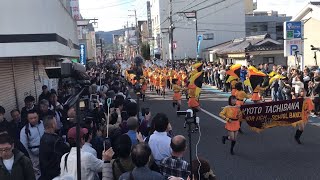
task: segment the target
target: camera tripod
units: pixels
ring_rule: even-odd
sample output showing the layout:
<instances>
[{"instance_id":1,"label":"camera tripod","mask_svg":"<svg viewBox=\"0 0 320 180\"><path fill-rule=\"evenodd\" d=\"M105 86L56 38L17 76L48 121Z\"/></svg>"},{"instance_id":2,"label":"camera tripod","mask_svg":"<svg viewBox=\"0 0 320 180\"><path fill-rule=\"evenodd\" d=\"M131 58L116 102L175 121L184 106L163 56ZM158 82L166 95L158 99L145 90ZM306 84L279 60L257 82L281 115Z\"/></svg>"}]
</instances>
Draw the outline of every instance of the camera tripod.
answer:
<instances>
[{"instance_id":1,"label":"camera tripod","mask_svg":"<svg viewBox=\"0 0 320 180\"><path fill-rule=\"evenodd\" d=\"M189 146L189 151L190 167L190 173L191 171L190 177L193 177L192 168L192 133L194 133L198 131L199 117L196 116L196 110L193 109L193 116L191 117L186 116L185 119L184 127L185 129L188 124L188 130ZM192 127L193 123L196 127L196 128L192 130Z\"/></svg>"}]
</instances>

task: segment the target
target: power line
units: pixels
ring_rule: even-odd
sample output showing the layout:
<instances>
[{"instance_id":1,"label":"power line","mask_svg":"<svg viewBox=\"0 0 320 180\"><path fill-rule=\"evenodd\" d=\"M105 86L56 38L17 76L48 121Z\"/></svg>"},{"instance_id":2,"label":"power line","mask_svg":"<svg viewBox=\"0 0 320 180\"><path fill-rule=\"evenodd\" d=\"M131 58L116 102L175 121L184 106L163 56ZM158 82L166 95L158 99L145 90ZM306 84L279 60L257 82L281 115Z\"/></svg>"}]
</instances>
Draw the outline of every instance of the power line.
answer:
<instances>
[{"instance_id":1,"label":"power line","mask_svg":"<svg viewBox=\"0 0 320 180\"><path fill-rule=\"evenodd\" d=\"M198 24L202 24L213 25L224 25L237 26L244 26L244 24L240 24L228 23L204 23L198 22Z\"/></svg>"},{"instance_id":2,"label":"power line","mask_svg":"<svg viewBox=\"0 0 320 180\"><path fill-rule=\"evenodd\" d=\"M227 0L221 0L221 1L213 3L214 4L209 5L199 9L195 10L196 11L200 11L208 8L221 3Z\"/></svg>"},{"instance_id":3,"label":"power line","mask_svg":"<svg viewBox=\"0 0 320 180\"><path fill-rule=\"evenodd\" d=\"M85 11L88 10L94 10L101 9L105 9L113 7L121 6L127 4L135 2L137 0L130 0L132 1L125 2L118 4L111 5L97 8L92 8L84 9L80 9Z\"/></svg>"},{"instance_id":4,"label":"power line","mask_svg":"<svg viewBox=\"0 0 320 180\"><path fill-rule=\"evenodd\" d=\"M180 10L177 12L180 12L185 11L185 7L186 8L190 5L194 3L196 0L193 0L192 2L188 4Z\"/></svg>"},{"instance_id":5,"label":"power line","mask_svg":"<svg viewBox=\"0 0 320 180\"><path fill-rule=\"evenodd\" d=\"M205 0L195 5L184 10L185 11L189 10L197 6L209 1L210 0Z\"/></svg>"},{"instance_id":6,"label":"power line","mask_svg":"<svg viewBox=\"0 0 320 180\"><path fill-rule=\"evenodd\" d=\"M213 13L210 13L198 18L197 20L199 20L209 16L216 13L228 8L239 3L240 2L242 2L242 0L240 0L227 6L212 12Z\"/></svg>"},{"instance_id":7,"label":"power line","mask_svg":"<svg viewBox=\"0 0 320 180\"><path fill-rule=\"evenodd\" d=\"M198 29L199 31L203 30L208 31L218 31L233 32L245 32L247 31L233 30L224 30L210 29ZM180 27L176 27L176 28L181 29L186 29L195 30L195 28Z\"/></svg>"}]
</instances>

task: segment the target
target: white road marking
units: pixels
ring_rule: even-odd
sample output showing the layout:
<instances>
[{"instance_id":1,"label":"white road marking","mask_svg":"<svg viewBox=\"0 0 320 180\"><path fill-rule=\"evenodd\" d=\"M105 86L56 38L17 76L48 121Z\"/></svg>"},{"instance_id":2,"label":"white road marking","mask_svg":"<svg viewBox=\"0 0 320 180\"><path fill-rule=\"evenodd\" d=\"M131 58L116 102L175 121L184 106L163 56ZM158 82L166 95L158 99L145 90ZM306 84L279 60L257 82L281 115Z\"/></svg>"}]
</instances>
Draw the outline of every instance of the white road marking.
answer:
<instances>
[{"instance_id":1,"label":"white road marking","mask_svg":"<svg viewBox=\"0 0 320 180\"><path fill-rule=\"evenodd\" d=\"M214 118L218 120L223 123L226 123L223 119L213 114L202 108L201 107L201 111Z\"/></svg>"}]
</instances>

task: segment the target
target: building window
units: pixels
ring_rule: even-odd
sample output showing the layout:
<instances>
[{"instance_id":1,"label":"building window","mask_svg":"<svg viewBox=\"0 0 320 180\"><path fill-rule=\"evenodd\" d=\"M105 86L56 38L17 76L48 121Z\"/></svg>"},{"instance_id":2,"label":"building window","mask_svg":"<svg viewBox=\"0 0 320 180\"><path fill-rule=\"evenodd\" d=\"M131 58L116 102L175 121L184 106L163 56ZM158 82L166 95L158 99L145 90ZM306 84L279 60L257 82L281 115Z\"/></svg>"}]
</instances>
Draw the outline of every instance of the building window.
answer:
<instances>
[{"instance_id":1,"label":"building window","mask_svg":"<svg viewBox=\"0 0 320 180\"><path fill-rule=\"evenodd\" d=\"M263 57L263 64L274 64L274 57Z\"/></svg>"},{"instance_id":2,"label":"building window","mask_svg":"<svg viewBox=\"0 0 320 180\"><path fill-rule=\"evenodd\" d=\"M266 25L260 25L259 29L260 27L260 31L267 31L268 30L268 26Z\"/></svg>"},{"instance_id":3,"label":"building window","mask_svg":"<svg viewBox=\"0 0 320 180\"><path fill-rule=\"evenodd\" d=\"M279 32L283 32L283 26L276 26L276 31Z\"/></svg>"}]
</instances>

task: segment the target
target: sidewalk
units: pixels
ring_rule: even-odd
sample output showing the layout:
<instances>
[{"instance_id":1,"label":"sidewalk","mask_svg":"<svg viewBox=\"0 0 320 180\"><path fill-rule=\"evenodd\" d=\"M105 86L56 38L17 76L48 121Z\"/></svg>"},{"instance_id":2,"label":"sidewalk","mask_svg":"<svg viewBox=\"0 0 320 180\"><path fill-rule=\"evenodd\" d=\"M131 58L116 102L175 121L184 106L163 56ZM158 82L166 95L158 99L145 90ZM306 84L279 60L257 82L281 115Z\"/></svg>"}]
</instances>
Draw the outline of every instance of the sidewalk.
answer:
<instances>
[{"instance_id":1,"label":"sidewalk","mask_svg":"<svg viewBox=\"0 0 320 180\"><path fill-rule=\"evenodd\" d=\"M225 97L229 97L230 96L230 92L220 92L222 91L218 89L214 86L207 85L203 85L203 88L201 89L212 92ZM310 124L320 127L320 117L309 116L309 124ZM265 101L271 101L271 97L264 98L267 100ZM252 101L248 99L248 100L245 101L248 103L252 103Z\"/></svg>"}]
</instances>

